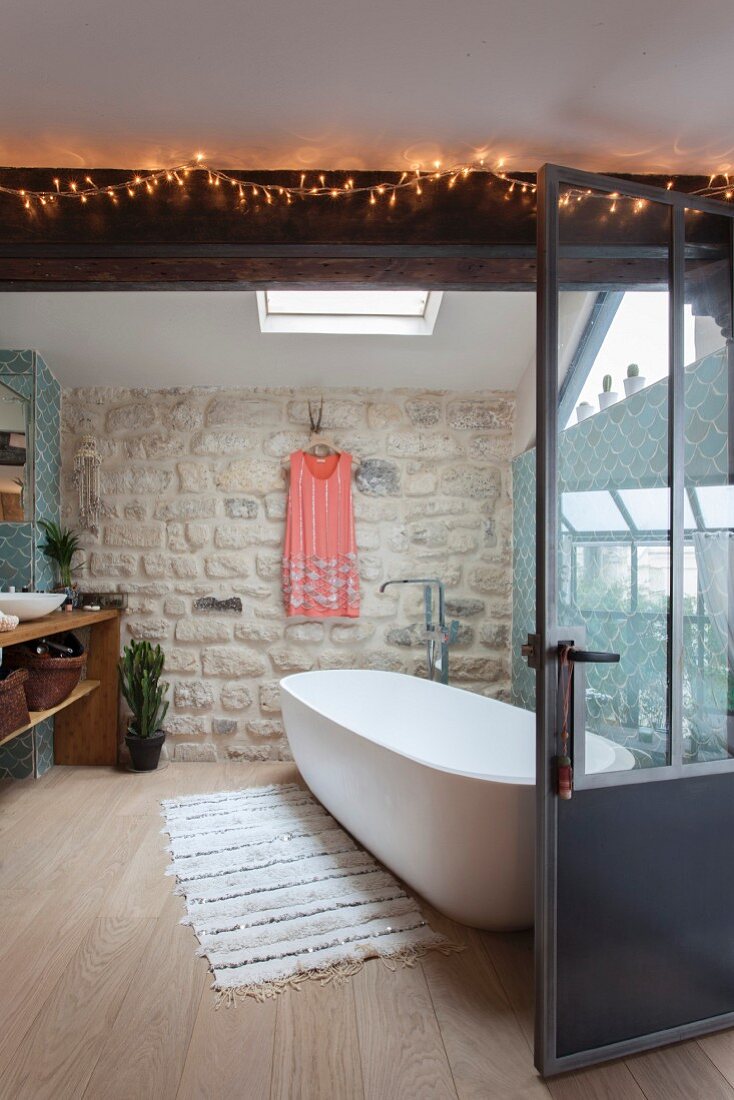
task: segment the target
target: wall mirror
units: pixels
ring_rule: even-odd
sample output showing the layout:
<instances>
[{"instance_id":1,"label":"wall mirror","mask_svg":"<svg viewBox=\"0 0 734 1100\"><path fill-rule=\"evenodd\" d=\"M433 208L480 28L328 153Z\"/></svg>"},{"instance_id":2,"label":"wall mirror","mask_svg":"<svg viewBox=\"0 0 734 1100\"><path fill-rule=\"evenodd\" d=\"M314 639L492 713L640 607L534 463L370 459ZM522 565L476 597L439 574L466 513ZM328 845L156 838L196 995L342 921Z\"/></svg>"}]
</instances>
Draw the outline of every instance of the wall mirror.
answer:
<instances>
[{"instance_id":1,"label":"wall mirror","mask_svg":"<svg viewBox=\"0 0 734 1100\"><path fill-rule=\"evenodd\" d=\"M29 522L33 520L33 448L32 444L33 428L32 403L31 399L14 390L6 381L0 378L0 522L12 523Z\"/></svg>"}]
</instances>

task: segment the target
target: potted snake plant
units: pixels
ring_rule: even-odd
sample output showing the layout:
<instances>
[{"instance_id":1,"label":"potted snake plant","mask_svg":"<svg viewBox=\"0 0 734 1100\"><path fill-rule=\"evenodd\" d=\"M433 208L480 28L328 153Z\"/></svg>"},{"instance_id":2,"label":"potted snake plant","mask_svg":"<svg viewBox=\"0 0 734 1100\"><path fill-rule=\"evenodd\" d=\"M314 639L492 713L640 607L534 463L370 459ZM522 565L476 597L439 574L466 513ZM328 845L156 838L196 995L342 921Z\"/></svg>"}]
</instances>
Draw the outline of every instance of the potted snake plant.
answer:
<instances>
[{"instance_id":1,"label":"potted snake plant","mask_svg":"<svg viewBox=\"0 0 734 1100\"><path fill-rule=\"evenodd\" d=\"M160 681L164 665L164 655L159 644L154 647L147 641L132 640L124 649L118 668L121 690L131 712L131 716L125 741L130 753L133 768L138 771L151 771L157 768L165 736L162 726L169 704L165 697L169 688L169 684Z\"/></svg>"}]
</instances>

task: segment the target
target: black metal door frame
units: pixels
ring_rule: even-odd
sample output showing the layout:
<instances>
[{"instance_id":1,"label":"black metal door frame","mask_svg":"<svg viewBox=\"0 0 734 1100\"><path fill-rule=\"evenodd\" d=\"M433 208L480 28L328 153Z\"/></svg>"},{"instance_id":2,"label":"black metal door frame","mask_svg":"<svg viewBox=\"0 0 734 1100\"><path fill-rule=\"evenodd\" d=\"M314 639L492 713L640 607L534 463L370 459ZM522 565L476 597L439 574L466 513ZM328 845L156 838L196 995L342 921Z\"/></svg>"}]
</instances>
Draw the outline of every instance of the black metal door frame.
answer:
<instances>
[{"instance_id":1,"label":"black metal door frame","mask_svg":"<svg viewBox=\"0 0 734 1100\"><path fill-rule=\"evenodd\" d=\"M557 944L558 800L555 788L555 773L558 659L557 584L558 519L557 496L558 389L559 197L563 185L644 199L671 207L669 263L670 323L669 471L671 495L671 624L669 652L671 695L671 755L669 766L580 778L585 789L617 787L734 773L734 760L682 765L682 721L681 708L683 623L684 456L685 430L683 334L685 211L693 209L730 218L730 261L734 254L734 211L724 203L546 163L538 175L537 300L537 502L536 527L537 577L537 793L535 964L535 1061L542 1075L548 1076L734 1025L734 1011L559 1057L557 1050ZM730 387L730 429L732 425L732 404Z\"/></svg>"}]
</instances>

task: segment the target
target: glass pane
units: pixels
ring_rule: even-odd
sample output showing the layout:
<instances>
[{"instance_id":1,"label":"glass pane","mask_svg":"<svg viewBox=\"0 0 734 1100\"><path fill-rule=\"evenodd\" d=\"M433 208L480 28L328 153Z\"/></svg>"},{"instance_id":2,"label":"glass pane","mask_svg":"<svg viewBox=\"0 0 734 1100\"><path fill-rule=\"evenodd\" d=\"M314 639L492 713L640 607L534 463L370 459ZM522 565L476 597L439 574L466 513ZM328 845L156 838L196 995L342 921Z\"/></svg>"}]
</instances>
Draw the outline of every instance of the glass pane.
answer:
<instances>
[{"instance_id":1,"label":"glass pane","mask_svg":"<svg viewBox=\"0 0 734 1100\"><path fill-rule=\"evenodd\" d=\"M599 530L610 531L628 531L628 525L608 491L582 491L584 492L561 493L561 514L567 526L578 531L586 532Z\"/></svg>"},{"instance_id":2,"label":"glass pane","mask_svg":"<svg viewBox=\"0 0 734 1100\"><path fill-rule=\"evenodd\" d=\"M625 489L619 491L619 498L630 517L634 526L641 530L658 530L663 531L668 530L670 502L668 489L659 488L646 488L644 489ZM684 524L688 530L697 527L690 503L687 496L684 503Z\"/></svg>"},{"instance_id":3,"label":"glass pane","mask_svg":"<svg viewBox=\"0 0 734 1100\"><path fill-rule=\"evenodd\" d=\"M577 666L575 674L585 678L586 746L592 734L606 739L615 750L610 771L667 765L670 758L669 621L671 591L669 433L669 262L670 212L667 206L595 192L576 193L572 188L561 193L560 225L558 493L562 528L558 559L559 626L585 631L585 648L620 653L620 662ZM694 510L688 507L687 522L695 527ZM592 752L587 752L587 771L593 770ZM687 326L689 343L693 332L692 314Z\"/></svg>"},{"instance_id":4,"label":"glass pane","mask_svg":"<svg viewBox=\"0 0 734 1100\"><path fill-rule=\"evenodd\" d=\"M730 254L730 221L725 217L686 211L685 299L693 317L694 335L692 346L686 348L685 423L685 485L698 528L687 536L687 578L684 612L683 752L685 764L734 757L734 521L733 448L729 414L733 365Z\"/></svg>"}]
</instances>

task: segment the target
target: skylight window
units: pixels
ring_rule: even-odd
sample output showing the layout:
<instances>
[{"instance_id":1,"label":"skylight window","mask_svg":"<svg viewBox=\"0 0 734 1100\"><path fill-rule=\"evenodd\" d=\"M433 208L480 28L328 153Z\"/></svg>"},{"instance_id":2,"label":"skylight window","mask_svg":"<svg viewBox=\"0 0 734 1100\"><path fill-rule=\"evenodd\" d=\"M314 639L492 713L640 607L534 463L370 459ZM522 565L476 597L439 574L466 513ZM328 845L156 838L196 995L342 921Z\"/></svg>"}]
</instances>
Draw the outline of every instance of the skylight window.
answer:
<instances>
[{"instance_id":1,"label":"skylight window","mask_svg":"<svg viewBox=\"0 0 734 1100\"><path fill-rule=\"evenodd\" d=\"M261 332L396 335L432 335L443 293L423 290L395 291L390 290L344 291L319 290L311 291L270 290L256 292Z\"/></svg>"}]
</instances>

